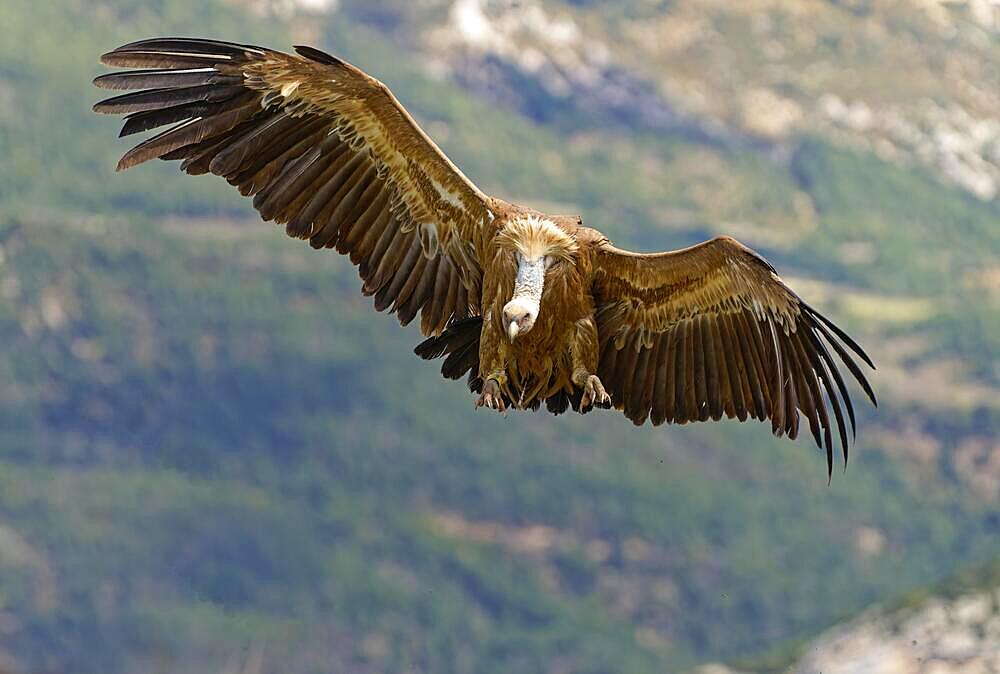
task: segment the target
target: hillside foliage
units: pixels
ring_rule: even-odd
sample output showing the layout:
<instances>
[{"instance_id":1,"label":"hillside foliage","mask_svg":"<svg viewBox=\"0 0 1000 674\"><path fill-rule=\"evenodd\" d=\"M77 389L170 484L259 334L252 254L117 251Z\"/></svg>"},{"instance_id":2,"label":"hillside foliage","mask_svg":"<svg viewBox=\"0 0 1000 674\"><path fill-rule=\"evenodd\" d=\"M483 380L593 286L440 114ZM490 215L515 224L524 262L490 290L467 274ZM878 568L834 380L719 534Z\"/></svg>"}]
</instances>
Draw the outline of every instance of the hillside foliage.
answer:
<instances>
[{"instance_id":1,"label":"hillside foliage","mask_svg":"<svg viewBox=\"0 0 1000 674\"><path fill-rule=\"evenodd\" d=\"M709 659L761 661L857 610L1000 554L999 504L968 455L999 426L1000 313L996 291L985 285L1000 253L1000 206L975 199L918 169L891 164L818 135L797 137L783 160L754 145L719 147L681 133L628 132L584 119L573 125L538 123L433 77L364 16L322 16L320 44L385 80L463 170L488 191L553 210L576 212L623 244L646 250L681 246L727 231L761 249L808 299L848 328L875 356L880 409L859 408L860 430L849 468L827 486L824 459L809 443L773 439L763 425L729 423L640 429L613 413L558 417L475 413L469 392L411 354L419 333L373 311L348 261L285 238L219 180L187 178L165 163L114 175L116 122L91 114L98 54L127 41L158 34L197 34L285 48L296 38L297 24L229 3L192 0L12 1L0 13L0 279L0 646L23 671L79 672L210 671L250 647L262 649L269 672L646 673L673 671Z\"/></svg>"}]
</instances>

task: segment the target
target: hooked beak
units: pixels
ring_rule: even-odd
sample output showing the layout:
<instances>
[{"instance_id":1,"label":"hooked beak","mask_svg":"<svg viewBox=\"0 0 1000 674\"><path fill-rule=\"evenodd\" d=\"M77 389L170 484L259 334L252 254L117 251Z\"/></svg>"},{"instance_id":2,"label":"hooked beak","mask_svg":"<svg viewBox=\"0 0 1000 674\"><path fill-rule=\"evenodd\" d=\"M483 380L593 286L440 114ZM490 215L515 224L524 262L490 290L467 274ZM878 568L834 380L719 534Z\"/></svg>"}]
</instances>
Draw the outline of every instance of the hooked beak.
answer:
<instances>
[{"instance_id":1,"label":"hooked beak","mask_svg":"<svg viewBox=\"0 0 1000 674\"><path fill-rule=\"evenodd\" d=\"M517 321L512 321L508 324L508 328L507 330L510 341L513 342L518 334L520 329Z\"/></svg>"},{"instance_id":2,"label":"hooked beak","mask_svg":"<svg viewBox=\"0 0 1000 674\"><path fill-rule=\"evenodd\" d=\"M532 329L538 311L537 306L531 306L530 302L520 298L515 298L503 308L503 328L512 343L520 334L525 334Z\"/></svg>"}]
</instances>

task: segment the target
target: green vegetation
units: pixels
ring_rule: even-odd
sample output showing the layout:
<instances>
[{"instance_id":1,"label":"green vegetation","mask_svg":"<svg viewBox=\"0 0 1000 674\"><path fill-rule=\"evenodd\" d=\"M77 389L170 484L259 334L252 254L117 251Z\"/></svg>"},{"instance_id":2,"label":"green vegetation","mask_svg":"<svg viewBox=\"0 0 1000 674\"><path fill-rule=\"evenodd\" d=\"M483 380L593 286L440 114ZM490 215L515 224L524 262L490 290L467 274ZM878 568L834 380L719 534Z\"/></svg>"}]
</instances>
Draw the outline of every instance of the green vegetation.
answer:
<instances>
[{"instance_id":1,"label":"green vegetation","mask_svg":"<svg viewBox=\"0 0 1000 674\"><path fill-rule=\"evenodd\" d=\"M712 659L757 656L814 633L864 606L999 554L997 502L979 496L948 463L954 449L996 427L996 407L975 397L934 407L900 396L888 379L894 367L920 367L946 356L959 361L956 385L996 389L996 302L963 280L996 259L999 211L919 174L806 138L786 167L749 150L719 150L680 137L632 138L536 125L428 78L415 63L362 25L331 18L322 44L384 79L467 173L489 191L577 211L627 244L658 249L702 239L739 222L761 223L792 243L763 250L788 276L807 277L832 290L814 302L852 330L885 368L873 377L884 404L877 414L859 406L861 429L849 471L826 486L825 463L807 442L775 441L761 425L639 429L614 414L560 417L474 413L468 392L410 354L420 335L371 310L347 261L284 238L217 180L184 178L171 165L147 166L115 177L114 122L90 114L97 54L142 35L195 33L283 46L291 42L288 25L255 18L234 5L181 0L46 3L17 0L0 10L11 39L0 44L0 492L0 643L26 671L121 672L208 669L252 645L263 649L269 669L286 672L663 672ZM889 324L853 316L844 301L858 292L928 301L931 318ZM905 427L930 439L940 449L929 476L886 440ZM870 244L878 254L868 265L843 260L842 242ZM914 338L922 343L899 363L892 344ZM881 548L858 544L863 531L878 532Z\"/></svg>"}]
</instances>

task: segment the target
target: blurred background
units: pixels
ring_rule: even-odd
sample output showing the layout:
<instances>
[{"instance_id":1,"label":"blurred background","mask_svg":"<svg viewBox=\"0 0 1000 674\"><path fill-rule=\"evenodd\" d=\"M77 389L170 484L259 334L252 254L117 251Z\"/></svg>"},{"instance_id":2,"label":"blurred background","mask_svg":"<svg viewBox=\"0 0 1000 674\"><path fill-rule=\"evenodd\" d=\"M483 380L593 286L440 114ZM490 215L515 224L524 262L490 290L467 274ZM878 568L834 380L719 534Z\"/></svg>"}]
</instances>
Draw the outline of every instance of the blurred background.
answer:
<instances>
[{"instance_id":1,"label":"blurred background","mask_svg":"<svg viewBox=\"0 0 1000 674\"><path fill-rule=\"evenodd\" d=\"M11 673L501 673L826 672L1000 672L1000 4L995 0L338 0L4 0L0 12L0 665ZM99 54L138 38L172 34L213 37L286 49L299 42L331 50L385 81L437 142L483 190L554 212L575 212L628 248L658 251L729 233L764 253L805 298L847 329L874 357L878 412L860 402L860 429L849 467L827 484L825 460L808 439L776 441L760 423L635 428L620 415L474 414L472 395L411 354L419 333L373 311L348 260L283 237L220 179L188 178L162 162L115 176L118 121L91 114Z\"/></svg>"}]
</instances>

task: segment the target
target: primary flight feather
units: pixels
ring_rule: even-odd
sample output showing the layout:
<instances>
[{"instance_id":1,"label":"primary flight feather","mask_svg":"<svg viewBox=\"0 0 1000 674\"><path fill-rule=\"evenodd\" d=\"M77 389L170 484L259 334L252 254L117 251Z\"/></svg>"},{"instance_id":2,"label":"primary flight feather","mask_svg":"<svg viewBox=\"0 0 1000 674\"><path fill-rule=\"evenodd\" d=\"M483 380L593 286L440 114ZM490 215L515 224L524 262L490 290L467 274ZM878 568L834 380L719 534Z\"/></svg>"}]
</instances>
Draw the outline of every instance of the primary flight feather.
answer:
<instances>
[{"instance_id":1,"label":"primary flight feather","mask_svg":"<svg viewBox=\"0 0 1000 674\"><path fill-rule=\"evenodd\" d=\"M481 193L420 128L386 86L343 60L309 47L296 47L296 55L235 43L186 38L159 38L127 44L101 57L103 64L135 69L97 77L97 87L129 91L94 105L96 112L126 114L121 136L169 126L123 155L119 171L152 159L179 160L185 173L220 175L252 199L262 218L284 224L289 235L350 256L378 310L394 311L404 326L420 315L421 332L429 338L415 349L423 359L445 357L441 373L454 380L466 375L479 405L498 410L546 408L553 413L614 406L635 423L681 423L728 418L770 420L774 434L796 438L801 415L832 466L835 429L846 461L849 449L845 415L854 433L855 413L840 367L841 363L875 404L874 394L854 356L873 367L865 352L845 333L799 298L759 254L725 236L686 249L656 254L638 254L616 248L599 231L584 227L579 217L549 215Z\"/></svg>"}]
</instances>

